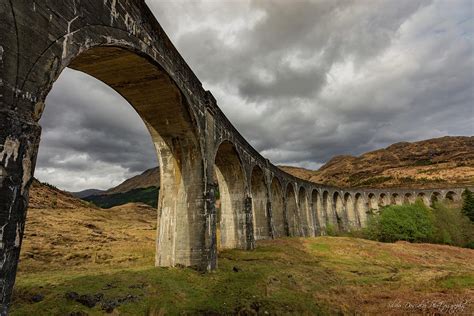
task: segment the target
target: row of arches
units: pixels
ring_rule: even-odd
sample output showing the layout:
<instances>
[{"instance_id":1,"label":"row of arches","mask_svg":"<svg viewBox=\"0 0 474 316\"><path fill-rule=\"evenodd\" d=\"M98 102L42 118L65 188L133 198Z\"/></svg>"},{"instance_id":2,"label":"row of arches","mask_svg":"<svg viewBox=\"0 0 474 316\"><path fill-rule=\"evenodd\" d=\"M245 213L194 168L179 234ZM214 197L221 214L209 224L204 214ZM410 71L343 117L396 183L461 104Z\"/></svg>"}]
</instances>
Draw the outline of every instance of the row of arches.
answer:
<instances>
[{"instance_id":1,"label":"row of arches","mask_svg":"<svg viewBox=\"0 0 474 316\"><path fill-rule=\"evenodd\" d=\"M219 189L220 208L218 208L217 239L218 248L247 248L249 235L255 240L288 236L314 236L324 234L330 228L342 231L348 231L364 227L367 221L368 213L377 212L384 206L412 203L419 199L429 207L440 200L454 201L459 199L459 192L449 191L398 192L345 192L338 189L327 189L319 187L310 187L294 182L285 183L275 176L268 181L263 168L257 165L253 166L250 172L246 173L238 152L232 143L225 140L218 148L215 158L215 176Z\"/></svg>"}]
</instances>

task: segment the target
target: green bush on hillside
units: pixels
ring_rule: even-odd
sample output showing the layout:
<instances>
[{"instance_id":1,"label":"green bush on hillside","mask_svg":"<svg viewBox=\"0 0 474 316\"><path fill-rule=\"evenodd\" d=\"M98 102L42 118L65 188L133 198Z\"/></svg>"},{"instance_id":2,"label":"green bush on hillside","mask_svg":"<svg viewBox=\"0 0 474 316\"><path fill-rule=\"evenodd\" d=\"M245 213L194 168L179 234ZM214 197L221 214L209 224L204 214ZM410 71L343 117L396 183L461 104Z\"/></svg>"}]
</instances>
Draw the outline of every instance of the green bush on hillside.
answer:
<instances>
[{"instance_id":1,"label":"green bush on hillside","mask_svg":"<svg viewBox=\"0 0 474 316\"><path fill-rule=\"evenodd\" d=\"M378 215L371 216L369 219L366 234L369 239L373 239L385 242L394 242L398 240L403 240L411 242L427 242L431 239L435 230L433 216L430 210L420 200L414 204L406 205L394 205L383 208Z\"/></svg>"},{"instance_id":2,"label":"green bush on hillside","mask_svg":"<svg viewBox=\"0 0 474 316\"><path fill-rule=\"evenodd\" d=\"M433 209L435 229L432 242L436 243L453 245L458 246L468 247L470 243L474 243L474 224L458 208L445 205L441 203L435 203Z\"/></svg>"},{"instance_id":3,"label":"green bush on hillside","mask_svg":"<svg viewBox=\"0 0 474 316\"><path fill-rule=\"evenodd\" d=\"M463 202L462 211L473 223L474 221L474 194L468 189L466 189L463 193Z\"/></svg>"},{"instance_id":4,"label":"green bush on hillside","mask_svg":"<svg viewBox=\"0 0 474 316\"><path fill-rule=\"evenodd\" d=\"M469 218L463 214L459 208L454 205L446 205L442 203L436 203L431 209L424 205L422 201L418 201L414 204L407 204L399 206L390 206L383 208L379 214L371 214L368 219L367 226L363 231L363 236L369 239L386 242L393 242L399 240L403 240L413 242L426 242L442 244L446 244L470 248L474 248L474 223L470 222Z\"/></svg>"}]
</instances>

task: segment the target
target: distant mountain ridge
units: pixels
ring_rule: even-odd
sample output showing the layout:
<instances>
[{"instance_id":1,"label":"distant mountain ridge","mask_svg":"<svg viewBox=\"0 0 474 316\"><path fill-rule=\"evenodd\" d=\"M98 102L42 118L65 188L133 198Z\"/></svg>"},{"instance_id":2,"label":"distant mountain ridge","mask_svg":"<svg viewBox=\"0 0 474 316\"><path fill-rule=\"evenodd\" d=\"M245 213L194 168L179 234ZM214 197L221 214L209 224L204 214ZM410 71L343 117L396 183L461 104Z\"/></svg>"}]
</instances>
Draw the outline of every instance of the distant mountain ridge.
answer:
<instances>
[{"instance_id":1,"label":"distant mountain ridge","mask_svg":"<svg viewBox=\"0 0 474 316\"><path fill-rule=\"evenodd\" d=\"M160 187L160 172L159 174L160 169L158 166L153 168L149 169L140 174L126 180L117 186L108 190L103 193L108 194L125 193L134 189L142 189L152 187Z\"/></svg>"},{"instance_id":2,"label":"distant mountain ridge","mask_svg":"<svg viewBox=\"0 0 474 316\"><path fill-rule=\"evenodd\" d=\"M404 142L396 143L385 148L369 152L357 157L347 155L335 156L318 170L310 170L302 168L286 166L280 166L281 169L293 175L306 180L318 183L343 187L373 187L377 188L390 187L411 187L415 188L470 185L474 184L474 136L465 136L453 137L448 136L415 142Z\"/></svg>"}]
</instances>

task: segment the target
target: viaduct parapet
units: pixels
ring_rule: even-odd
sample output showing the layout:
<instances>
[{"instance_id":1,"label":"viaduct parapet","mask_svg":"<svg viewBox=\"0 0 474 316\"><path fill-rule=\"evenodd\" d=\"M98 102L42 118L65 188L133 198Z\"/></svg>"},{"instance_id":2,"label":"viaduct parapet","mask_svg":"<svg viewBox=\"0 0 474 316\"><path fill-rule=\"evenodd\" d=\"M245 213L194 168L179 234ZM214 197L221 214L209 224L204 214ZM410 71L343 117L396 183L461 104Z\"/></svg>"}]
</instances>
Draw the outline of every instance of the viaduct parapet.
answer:
<instances>
[{"instance_id":1,"label":"viaduct parapet","mask_svg":"<svg viewBox=\"0 0 474 316\"><path fill-rule=\"evenodd\" d=\"M205 89L173 45L143 0L46 0L24 1L0 0L0 289L1 315L6 314L14 283L25 223L29 189L34 172L41 132L39 123L45 104L45 99L61 72L68 67L84 72L104 82L124 97L145 122L154 143L161 170L161 189L158 206L158 227L156 245L156 266L192 266L206 271L217 267L217 248L254 249L256 240L286 236L314 236L324 234L329 224L340 230L349 230L364 226L368 212L389 204L411 202L419 196L428 205L440 199L459 200L463 189L407 190L344 189L319 185L296 178L280 170L257 152L240 134L220 110L213 95ZM220 196L219 215L215 206L217 190Z\"/></svg>"}]
</instances>

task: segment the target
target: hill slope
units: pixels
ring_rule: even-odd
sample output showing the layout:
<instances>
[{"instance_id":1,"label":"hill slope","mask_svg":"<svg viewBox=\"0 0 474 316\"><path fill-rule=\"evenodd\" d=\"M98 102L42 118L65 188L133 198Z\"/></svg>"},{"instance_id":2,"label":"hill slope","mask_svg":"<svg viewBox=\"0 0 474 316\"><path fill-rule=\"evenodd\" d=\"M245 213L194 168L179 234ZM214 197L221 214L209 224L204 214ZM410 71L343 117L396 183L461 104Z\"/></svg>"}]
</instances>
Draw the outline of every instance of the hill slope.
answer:
<instances>
[{"instance_id":1,"label":"hill slope","mask_svg":"<svg viewBox=\"0 0 474 316\"><path fill-rule=\"evenodd\" d=\"M143 174L138 175L126 180L119 185L106 191L105 194L125 193L134 189L140 189L152 187L160 187L160 180L159 167L155 167L147 170L142 173Z\"/></svg>"},{"instance_id":2,"label":"hill slope","mask_svg":"<svg viewBox=\"0 0 474 316\"><path fill-rule=\"evenodd\" d=\"M301 168L282 166L280 168L291 174L309 181L344 187L432 187L474 185L474 137L470 137L444 137L411 143L407 142L397 143L386 148L366 153L358 157L348 156L337 156L333 158L318 170L314 171Z\"/></svg>"}]
</instances>

